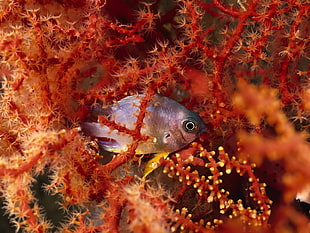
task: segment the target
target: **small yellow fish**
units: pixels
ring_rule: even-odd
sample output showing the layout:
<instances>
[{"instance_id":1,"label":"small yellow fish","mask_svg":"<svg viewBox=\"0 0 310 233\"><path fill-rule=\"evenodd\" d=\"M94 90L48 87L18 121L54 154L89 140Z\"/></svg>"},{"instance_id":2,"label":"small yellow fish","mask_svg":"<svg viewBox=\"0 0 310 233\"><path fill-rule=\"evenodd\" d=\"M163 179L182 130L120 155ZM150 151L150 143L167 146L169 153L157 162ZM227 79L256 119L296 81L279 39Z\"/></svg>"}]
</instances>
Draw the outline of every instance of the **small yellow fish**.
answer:
<instances>
[{"instance_id":1,"label":"small yellow fish","mask_svg":"<svg viewBox=\"0 0 310 233\"><path fill-rule=\"evenodd\" d=\"M145 167L143 179L155 169L157 168L160 158L165 158L171 153L179 150L193 141L202 133L206 130L206 126L198 114L187 109L176 101L166 97L158 95L154 95L152 99L148 104L146 113L141 130L141 134L149 136L150 140L139 143L135 153L138 154L154 154L153 158L149 160ZM129 129L134 130L139 112L139 106L144 95L132 95L120 100L116 104L108 106L105 109L98 105L93 106L92 111L93 115L97 115L107 116L112 121ZM133 142L132 136L116 130L112 130L107 126L93 122L82 122L81 127L85 135L97 137L101 145L105 150L118 153L127 150L128 146Z\"/></svg>"}]
</instances>

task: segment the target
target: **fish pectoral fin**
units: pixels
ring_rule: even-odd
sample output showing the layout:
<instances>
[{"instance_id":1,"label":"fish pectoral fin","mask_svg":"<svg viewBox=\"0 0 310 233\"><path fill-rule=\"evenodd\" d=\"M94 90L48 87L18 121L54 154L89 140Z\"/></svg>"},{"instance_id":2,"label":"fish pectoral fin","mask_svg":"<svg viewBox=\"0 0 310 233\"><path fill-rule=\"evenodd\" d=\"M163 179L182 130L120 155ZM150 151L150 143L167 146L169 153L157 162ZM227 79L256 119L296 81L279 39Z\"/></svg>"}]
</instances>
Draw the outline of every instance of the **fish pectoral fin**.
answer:
<instances>
[{"instance_id":1,"label":"fish pectoral fin","mask_svg":"<svg viewBox=\"0 0 310 233\"><path fill-rule=\"evenodd\" d=\"M170 154L168 153L158 153L160 154L155 154L153 158L148 161L145 167L144 172L142 178L143 180L153 171L158 167L159 161L162 158L166 159L166 157Z\"/></svg>"}]
</instances>

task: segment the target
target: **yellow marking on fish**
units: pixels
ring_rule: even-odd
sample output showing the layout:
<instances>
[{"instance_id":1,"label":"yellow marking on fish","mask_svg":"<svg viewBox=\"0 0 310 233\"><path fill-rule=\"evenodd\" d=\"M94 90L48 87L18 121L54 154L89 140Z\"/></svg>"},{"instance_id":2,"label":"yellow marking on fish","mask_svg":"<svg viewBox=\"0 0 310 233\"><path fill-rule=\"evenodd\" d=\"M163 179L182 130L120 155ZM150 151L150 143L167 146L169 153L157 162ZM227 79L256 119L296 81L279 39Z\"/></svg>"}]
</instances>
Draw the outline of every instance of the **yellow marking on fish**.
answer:
<instances>
[{"instance_id":1,"label":"yellow marking on fish","mask_svg":"<svg viewBox=\"0 0 310 233\"><path fill-rule=\"evenodd\" d=\"M144 181L146 177L153 171L158 167L160 159L162 158L166 159L169 154L170 153L162 152L164 153L155 154L153 158L148 161L145 167L143 176L142 177L142 178Z\"/></svg>"}]
</instances>

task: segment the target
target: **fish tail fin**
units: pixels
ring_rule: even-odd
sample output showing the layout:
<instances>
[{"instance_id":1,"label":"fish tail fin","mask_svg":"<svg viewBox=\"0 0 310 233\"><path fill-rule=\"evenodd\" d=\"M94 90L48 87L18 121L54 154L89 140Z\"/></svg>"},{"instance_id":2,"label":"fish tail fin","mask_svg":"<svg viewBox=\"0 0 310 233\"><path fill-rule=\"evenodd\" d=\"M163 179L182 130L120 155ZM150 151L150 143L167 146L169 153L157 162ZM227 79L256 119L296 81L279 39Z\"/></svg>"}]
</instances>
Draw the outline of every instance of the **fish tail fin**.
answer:
<instances>
[{"instance_id":1,"label":"fish tail fin","mask_svg":"<svg viewBox=\"0 0 310 233\"><path fill-rule=\"evenodd\" d=\"M161 158L165 158L164 159L170 154L165 152L163 153L155 154L153 158L148 161L145 167L144 172L142 178L144 181L148 175L158 167L159 162Z\"/></svg>"},{"instance_id":2,"label":"fish tail fin","mask_svg":"<svg viewBox=\"0 0 310 233\"><path fill-rule=\"evenodd\" d=\"M108 126L102 125L101 123L89 122L83 122L79 124L84 135L98 138L99 143L105 150L116 153L120 153L123 149L124 150L127 145L131 141L128 141L128 136L123 136L121 135L116 131L111 130Z\"/></svg>"},{"instance_id":3,"label":"fish tail fin","mask_svg":"<svg viewBox=\"0 0 310 233\"><path fill-rule=\"evenodd\" d=\"M100 123L88 122L83 122L79 124L83 133L88 136L99 137L109 137L110 132L111 134L111 130L109 127L105 126Z\"/></svg>"}]
</instances>

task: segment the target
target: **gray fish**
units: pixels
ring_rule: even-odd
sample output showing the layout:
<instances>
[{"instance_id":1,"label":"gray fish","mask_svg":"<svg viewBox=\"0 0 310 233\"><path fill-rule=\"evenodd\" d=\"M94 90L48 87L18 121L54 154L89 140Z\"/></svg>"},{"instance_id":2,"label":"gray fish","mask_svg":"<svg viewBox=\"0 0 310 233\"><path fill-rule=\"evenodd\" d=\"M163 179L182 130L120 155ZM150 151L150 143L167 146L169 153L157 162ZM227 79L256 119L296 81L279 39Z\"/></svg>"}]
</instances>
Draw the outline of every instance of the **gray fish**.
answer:
<instances>
[{"instance_id":1,"label":"gray fish","mask_svg":"<svg viewBox=\"0 0 310 233\"><path fill-rule=\"evenodd\" d=\"M154 95L152 99L148 104L146 113L141 130L141 134L149 136L149 140L139 143L135 153L138 154L157 154L147 163L143 177L144 178L156 168L161 157L165 158L171 153L181 149L196 139L202 133L206 130L206 126L198 114L187 109L176 101L166 97L158 95ZM144 95L132 95L120 100L115 104L102 108L98 105L93 106L91 111L93 115L97 115L107 116L109 120L113 121L118 124L132 130L135 129L140 103ZM93 122L82 122L81 127L85 135L96 137L105 150L118 153L127 150L129 145L133 142L132 136L116 130L112 130L107 126Z\"/></svg>"}]
</instances>

